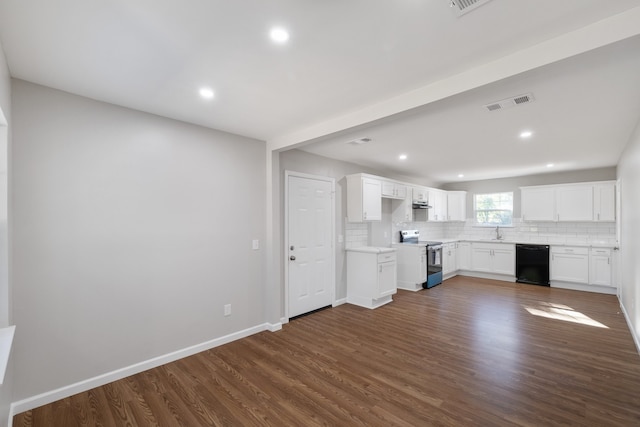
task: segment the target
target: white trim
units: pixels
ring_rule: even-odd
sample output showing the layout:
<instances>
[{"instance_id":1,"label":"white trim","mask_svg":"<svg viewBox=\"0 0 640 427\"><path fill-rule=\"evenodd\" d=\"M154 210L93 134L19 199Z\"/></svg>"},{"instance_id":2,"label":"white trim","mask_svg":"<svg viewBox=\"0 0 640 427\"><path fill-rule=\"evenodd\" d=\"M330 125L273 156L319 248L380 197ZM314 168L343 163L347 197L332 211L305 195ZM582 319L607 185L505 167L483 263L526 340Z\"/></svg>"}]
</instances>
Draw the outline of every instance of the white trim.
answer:
<instances>
[{"instance_id":1,"label":"white trim","mask_svg":"<svg viewBox=\"0 0 640 427\"><path fill-rule=\"evenodd\" d=\"M267 328L270 332L274 332L278 331L282 329L282 324L283 323L279 322L274 324L270 323L267 323Z\"/></svg>"},{"instance_id":2,"label":"white trim","mask_svg":"<svg viewBox=\"0 0 640 427\"><path fill-rule=\"evenodd\" d=\"M552 288L556 288L573 290L590 292L615 295L617 294L617 288L608 286L596 285L585 284L552 280L550 286Z\"/></svg>"},{"instance_id":3,"label":"white trim","mask_svg":"<svg viewBox=\"0 0 640 427\"><path fill-rule=\"evenodd\" d=\"M14 325L3 328L0 328L0 385L2 385L4 380L5 375L8 364L14 336L15 332L15 325Z\"/></svg>"},{"instance_id":4,"label":"white trim","mask_svg":"<svg viewBox=\"0 0 640 427\"><path fill-rule=\"evenodd\" d=\"M331 187L331 248L331 260L330 273L332 278L331 295L332 304L335 304L336 292L336 276L335 271L336 249L335 238L336 234L335 225L336 210L335 195L335 178L285 170L284 195L284 236L282 248L283 252L284 274L284 315L288 323L289 315L289 273L288 250L289 234L288 219L289 195L289 178L294 177L303 178L326 182L330 183Z\"/></svg>"},{"instance_id":5,"label":"white trim","mask_svg":"<svg viewBox=\"0 0 640 427\"><path fill-rule=\"evenodd\" d=\"M634 328L629 316L621 300L619 300L619 305L624 316L630 331L638 352L640 355L640 339Z\"/></svg>"},{"instance_id":6,"label":"white trim","mask_svg":"<svg viewBox=\"0 0 640 427\"><path fill-rule=\"evenodd\" d=\"M272 325L265 323L182 349L100 375L72 384L18 401L11 404L9 414L18 414L68 397L127 377L192 355L219 346L232 342L266 330L271 330Z\"/></svg>"},{"instance_id":7,"label":"white trim","mask_svg":"<svg viewBox=\"0 0 640 427\"><path fill-rule=\"evenodd\" d=\"M332 307L337 307L337 306L345 304L347 302L346 298L340 298L342 299L338 299L333 302Z\"/></svg>"}]
</instances>

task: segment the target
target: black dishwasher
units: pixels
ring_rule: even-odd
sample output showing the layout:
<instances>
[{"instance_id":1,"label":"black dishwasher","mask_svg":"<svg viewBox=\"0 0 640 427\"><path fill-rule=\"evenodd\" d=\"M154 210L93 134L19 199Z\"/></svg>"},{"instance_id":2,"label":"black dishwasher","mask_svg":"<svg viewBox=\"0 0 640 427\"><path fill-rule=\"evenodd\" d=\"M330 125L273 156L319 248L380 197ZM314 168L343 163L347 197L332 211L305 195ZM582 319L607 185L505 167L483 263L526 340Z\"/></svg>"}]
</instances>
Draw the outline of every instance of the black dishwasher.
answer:
<instances>
[{"instance_id":1,"label":"black dishwasher","mask_svg":"<svg viewBox=\"0 0 640 427\"><path fill-rule=\"evenodd\" d=\"M516 282L546 286L550 286L549 277L549 245L516 244Z\"/></svg>"}]
</instances>

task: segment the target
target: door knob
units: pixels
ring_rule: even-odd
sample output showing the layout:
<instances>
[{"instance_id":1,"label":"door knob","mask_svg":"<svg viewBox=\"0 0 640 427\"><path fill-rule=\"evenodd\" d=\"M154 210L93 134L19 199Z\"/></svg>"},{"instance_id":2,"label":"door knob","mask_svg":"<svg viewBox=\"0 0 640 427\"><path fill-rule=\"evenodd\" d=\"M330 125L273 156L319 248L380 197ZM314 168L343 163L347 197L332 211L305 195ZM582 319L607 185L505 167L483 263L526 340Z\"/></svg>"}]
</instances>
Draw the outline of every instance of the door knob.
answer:
<instances>
[{"instance_id":1,"label":"door knob","mask_svg":"<svg viewBox=\"0 0 640 427\"><path fill-rule=\"evenodd\" d=\"M297 260L296 259L296 257L292 255L291 257L290 255L290 260L293 261Z\"/></svg>"}]
</instances>

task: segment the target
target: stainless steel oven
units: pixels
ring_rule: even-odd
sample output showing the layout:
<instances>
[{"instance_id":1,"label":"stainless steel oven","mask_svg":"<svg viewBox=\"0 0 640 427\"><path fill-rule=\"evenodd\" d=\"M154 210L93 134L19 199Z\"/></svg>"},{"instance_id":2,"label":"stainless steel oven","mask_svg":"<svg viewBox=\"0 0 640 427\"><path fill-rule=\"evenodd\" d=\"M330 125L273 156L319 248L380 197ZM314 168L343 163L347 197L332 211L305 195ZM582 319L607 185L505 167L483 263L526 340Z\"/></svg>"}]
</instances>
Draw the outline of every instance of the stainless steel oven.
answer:
<instances>
[{"instance_id":1,"label":"stainless steel oven","mask_svg":"<svg viewBox=\"0 0 640 427\"><path fill-rule=\"evenodd\" d=\"M443 250L442 242L432 241L428 241L420 243L426 243L427 262L427 281L423 284L423 288L430 288L439 284L442 283L442 248Z\"/></svg>"}]
</instances>

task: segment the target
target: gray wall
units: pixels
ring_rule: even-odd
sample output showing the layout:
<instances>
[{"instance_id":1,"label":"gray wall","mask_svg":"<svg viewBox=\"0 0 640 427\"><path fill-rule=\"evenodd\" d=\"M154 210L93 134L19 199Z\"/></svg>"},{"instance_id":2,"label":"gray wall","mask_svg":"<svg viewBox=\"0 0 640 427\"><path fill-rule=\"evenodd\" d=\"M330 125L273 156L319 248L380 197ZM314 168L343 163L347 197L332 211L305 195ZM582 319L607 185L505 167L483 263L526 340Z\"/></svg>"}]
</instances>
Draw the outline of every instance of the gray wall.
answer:
<instances>
[{"instance_id":1,"label":"gray wall","mask_svg":"<svg viewBox=\"0 0 640 427\"><path fill-rule=\"evenodd\" d=\"M264 323L263 252L251 250L251 239L265 240L265 222L261 207L265 202L265 143L79 97L21 81L13 80L13 247L14 319L18 329L15 342L15 401L46 392ZM232 316L223 317L223 304L232 303Z\"/></svg>"},{"instance_id":2,"label":"gray wall","mask_svg":"<svg viewBox=\"0 0 640 427\"><path fill-rule=\"evenodd\" d=\"M473 218L473 193L506 192L510 191L514 192L514 218L521 218L520 201L520 193L519 188L523 186L545 185L569 183L614 180L616 179L616 167L604 168L534 175L509 178L451 183L446 184L441 187L446 190L456 190L467 191L467 218Z\"/></svg>"},{"instance_id":3,"label":"gray wall","mask_svg":"<svg viewBox=\"0 0 640 427\"><path fill-rule=\"evenodd\" d=\"M9 277L9 239L8 216L10 203L9 182L9 162L11 138L11 79L1 43L0 46L0 181L0 328L12 324L11 306L12 295ZM0 388L0 426L5 427L8 423L8 415L13 392L13 351L12 353L4 380Z\"/></svg>"},{"instance_id":4,"label":"gray wall","mask_svg":"<svg viewBox=\"0 0 640 427\"><path fill-rule=\"evenodd\" d=\"M618 167L618 175L621 193L620 231L620 252L619 256L621 261L620 278L620 296L621 302L630 320L637 345L640 344L640 308L638 304L638 297L640 293L640 266L638 262L640 257L640 129L640 121L632 136L630 141L622 155Z\"/></svg>"}]
</instances>

